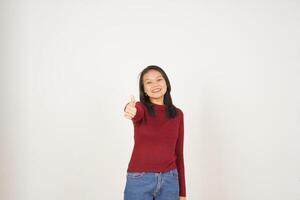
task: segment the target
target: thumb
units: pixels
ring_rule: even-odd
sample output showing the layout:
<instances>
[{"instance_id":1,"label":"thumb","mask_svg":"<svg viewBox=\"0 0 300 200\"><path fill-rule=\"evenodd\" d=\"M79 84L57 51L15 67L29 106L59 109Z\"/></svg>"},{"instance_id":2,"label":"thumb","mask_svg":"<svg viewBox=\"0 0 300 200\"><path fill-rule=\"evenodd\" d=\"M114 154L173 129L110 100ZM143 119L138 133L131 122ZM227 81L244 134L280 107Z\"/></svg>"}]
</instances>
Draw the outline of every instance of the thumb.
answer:
<instances>
[{"instance_id":1,"label":"thumb","mask_svg":"<svg viewBox=\"0 0 300 200\"><path fill-rule=\"evenodd\" d=\"M134 96L135 95L131 95L131 103L134 104L136 103Z\"/></svg>"}]
</instances>

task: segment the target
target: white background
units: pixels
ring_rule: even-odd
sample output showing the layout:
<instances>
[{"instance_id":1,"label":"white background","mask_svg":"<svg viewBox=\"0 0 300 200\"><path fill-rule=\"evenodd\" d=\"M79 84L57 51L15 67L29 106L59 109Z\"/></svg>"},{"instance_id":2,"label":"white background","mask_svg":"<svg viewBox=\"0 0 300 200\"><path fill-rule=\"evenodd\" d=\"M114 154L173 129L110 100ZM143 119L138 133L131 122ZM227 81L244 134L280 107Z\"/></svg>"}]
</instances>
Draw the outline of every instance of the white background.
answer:
<instances>
[{"instance_id":1,"label":"white background","mask_svg":"<svg viewBox=\"0 0 300 200\"><path fill-rule=\"evenodd\" d=\"M4 0L0 2L1 32L1 124L0 147L0 200L113 200L122 199L125 184L127 167L133 146L133 124L123 116L123 109L133 93L138 101L138 74L145 67L151 64L160 65L166 72L172 84L171 94L175 105L182 109L185 115L185 156L187 200L300 200L300 41L300 2L295 0L267 1L179 1L175 0L145 1L78 1Z\"/></svg>"}]
</instances>

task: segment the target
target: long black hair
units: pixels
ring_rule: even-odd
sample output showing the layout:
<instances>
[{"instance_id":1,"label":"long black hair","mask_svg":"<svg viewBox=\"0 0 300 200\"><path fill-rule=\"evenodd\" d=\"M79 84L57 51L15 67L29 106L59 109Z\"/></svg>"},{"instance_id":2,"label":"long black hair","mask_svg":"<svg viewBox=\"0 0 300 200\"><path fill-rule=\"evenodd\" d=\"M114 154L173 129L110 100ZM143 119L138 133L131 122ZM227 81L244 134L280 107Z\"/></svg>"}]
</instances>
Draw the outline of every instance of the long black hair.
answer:
<instances>
[{"instance_id":1,"label":"long black hair","mask_svg":"<svg viewBox=\"0 0 300 200\"><path fill-rule=\"evenodd\" d=\"M146 106L148 111L151 116L155 116L156 115L153 104L150 100L149 98L150 97L145 94L144 89L143 77L150 69L155 70L161 73L165 81L167 86L167 90L165 94L164 93L164 98L163 102L166 106L166 114L169 118L173 118L176 116L177 112L176 108L173 104L172 102L172 98L170 93L171 91L171 87L170 82L166 74L162 68L158 66L154 65L150 65L148 66L140 72L139 77L140 75L139 82L139 91L140 101Z\"/></svg>"}]
</instances>

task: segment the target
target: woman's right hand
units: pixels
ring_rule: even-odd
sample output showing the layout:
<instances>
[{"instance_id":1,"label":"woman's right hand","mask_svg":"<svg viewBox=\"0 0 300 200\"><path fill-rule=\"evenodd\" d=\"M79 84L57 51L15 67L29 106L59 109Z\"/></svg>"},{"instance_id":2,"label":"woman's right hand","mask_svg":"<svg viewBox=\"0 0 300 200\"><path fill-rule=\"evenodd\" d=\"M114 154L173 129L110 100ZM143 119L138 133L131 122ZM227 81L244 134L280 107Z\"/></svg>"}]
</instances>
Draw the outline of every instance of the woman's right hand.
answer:
<instances>
[{"instance_id":1,"label":"woman's right hand","mask_svg":"<svg viewBox=\"0 0 300 200\"><path fill-rule=\"evenodd\" d=\"M127 119L131 119L136 115L137 109L135 106L136 102L134 97L135 96L131 95L131 101L128 103L127 104L124 111L124 117L129 118Z\"/></svg>"}]
</instances>

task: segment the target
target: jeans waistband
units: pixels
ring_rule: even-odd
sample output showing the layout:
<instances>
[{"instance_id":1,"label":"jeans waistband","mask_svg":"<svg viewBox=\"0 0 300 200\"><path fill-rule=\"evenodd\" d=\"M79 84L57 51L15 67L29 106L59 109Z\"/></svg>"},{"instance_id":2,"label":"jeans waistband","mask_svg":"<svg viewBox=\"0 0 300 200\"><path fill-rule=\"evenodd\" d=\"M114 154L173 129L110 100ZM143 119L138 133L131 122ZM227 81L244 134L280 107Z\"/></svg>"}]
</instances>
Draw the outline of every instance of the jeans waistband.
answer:
<instances>
[{"instance_id":1,"label":"jeans waistband","mask_svg":"<svg viewBox=\"0 0 300 200\"><path fill-rule=\"evenodd\" d=\"M144 172L147 173L160 174L169 174L178 173L177 168L173 169L172 169L168 171L162 172Z\"/></svg>"}]
</instances>

